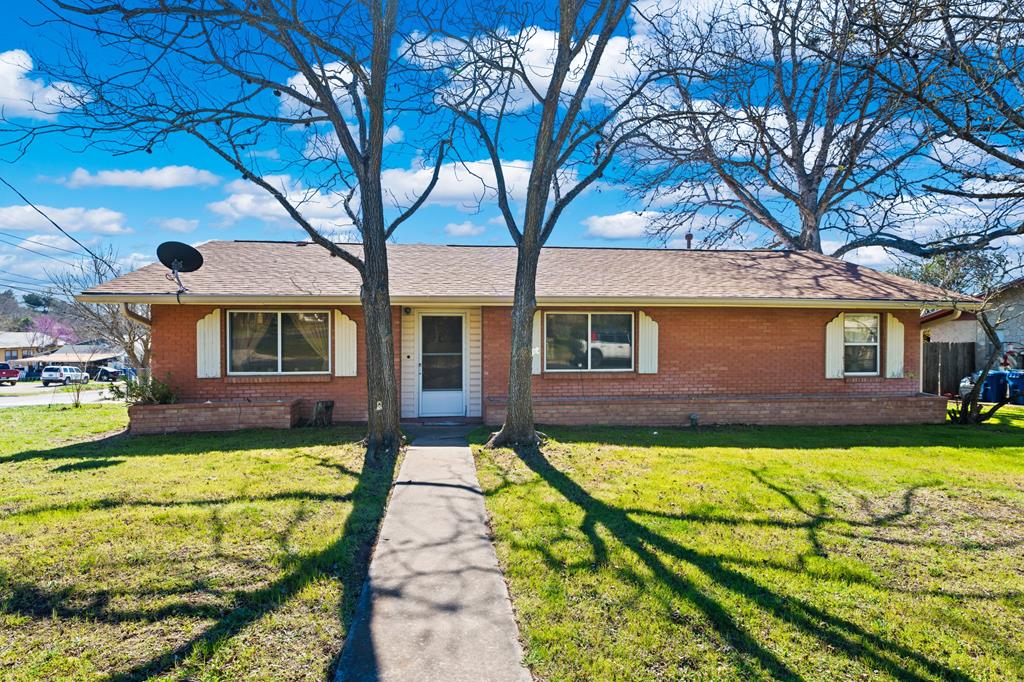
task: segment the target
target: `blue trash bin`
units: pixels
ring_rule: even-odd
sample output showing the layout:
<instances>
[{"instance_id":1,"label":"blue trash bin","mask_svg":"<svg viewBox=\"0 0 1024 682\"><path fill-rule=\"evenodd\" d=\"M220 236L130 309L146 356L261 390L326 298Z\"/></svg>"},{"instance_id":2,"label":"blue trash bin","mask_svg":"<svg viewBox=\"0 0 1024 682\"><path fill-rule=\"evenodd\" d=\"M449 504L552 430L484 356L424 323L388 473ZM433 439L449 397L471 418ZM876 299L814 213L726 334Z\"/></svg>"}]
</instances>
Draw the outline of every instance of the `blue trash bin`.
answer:
<instances>
[{"instance_id":1,"label":"blue trash bin","mask_svg":"<svg viewBox=\"0 0 1024 682\"><path fill-rule=\"evenodd\" d=\"M1019 405L1024 405L1024 371L1020 370L1007 372L1007 379L1009 390L1010 402Z\"/></svg>"},{"instance_id":2,"label":"blue trash bin","mask_svg":"<svg viewBox=\"0 0 1024 682\"><path fill-rule=\"evenodd\" d=\"M1007 373L1003 371L991 371L987 376L981 392L981 401L988 403L995 403L1005 399L1007 392Z\"/></svg>"}]
</instances>

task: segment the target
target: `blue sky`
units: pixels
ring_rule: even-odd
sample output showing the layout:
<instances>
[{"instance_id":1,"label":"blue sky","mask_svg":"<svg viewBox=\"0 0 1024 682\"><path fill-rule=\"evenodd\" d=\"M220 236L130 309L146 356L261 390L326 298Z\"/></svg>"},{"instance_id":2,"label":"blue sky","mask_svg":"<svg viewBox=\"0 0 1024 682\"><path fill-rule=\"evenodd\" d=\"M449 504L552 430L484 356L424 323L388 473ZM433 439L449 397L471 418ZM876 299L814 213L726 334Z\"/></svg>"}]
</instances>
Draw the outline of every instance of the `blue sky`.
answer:
<instances>
[{"instance_id":1,"label":"blue sky","mask_svg":"<svg viewBox=\"0 0 1024 682\"><path fill-rule=\"evenodd\" d=\"M13 150L0 150L0 173L65 228L91 247L113 246L129 269L153 260L158 243L171 239L197 243L214 239L302 239L306 236L265 192L245 182L214 154L188 138L178 137L148 153L115 156L69 137L48 136L38 139L21 158L13 159ZM512 244L492 200L480 200L481 187L470 172L456 163L448 164L430 201L394 235L397 242ZM49 83L31 69L34 62L58 60L65 53L61 32L53 27L41 29L28 24L42 17L37 3L20 3L8 9L5 30L0 38L0 103L6 116L26 122L45 122L25 104L28 99L43 102L54 95ZM5 187L0 186L0 287L40 288L48 270L65 267L81 251ZM563 215L549 245L618 246L663 246L643 236L642 203L609 181L584 193ZM419 121L397 118L393 143L388 147L384 185L401 199L413 196L429 176L417 138ZM309 188L309 177L300 178L284 148L264 139L255 151L265 174L275 176L284 188ZM522 189L528 170L530 131L523 131L517 142L501 149L508 180ZM344 213L333 196L316 195L306 207L314 224L345 229ZM851 254L849 259L884 268L892 261L878 246ZM481 150L463 147L461 159L478 172L486 174L488 165ZM282 139L305 145L305 133L284 131ZM87 42L82 47L102 65L104 53ZM760 245L756 235L747 245ZM679 237L668 246L681 246Z\"/></svg>"},{"instance_id":2,"label":"blue sky","mask_svg":"<svg viewBox=\"0 0 1024 682\"><path fill-rule=\"evenodd\" d=\"M153 260L157 244L172 238L194 243L215 239L301 239L304 233L277 213L275 206L255 188L246 188L222 161L183 137L173 141L171 147L154 149L153 153L117 156L95 149L82 149L80 141L53 136L38 139L22 158L12 159L12 150L0 150L2 175L79 239L91 246L113 245L126 263L133 266ZM394 241L483 244L512 244L508 232L492 206L477 207L467 174L454 169L432 202L399 229ZM0 189L0 287L21 283L28 287L48 269L62 267L61 261L75 260L76 247L32 212L6 186ZM35 3L20 3L7 8L6 27L0 40L0 96L6 115L28 121L34 118L22 101L28 97L45 100L48 85L27 63L58 58L62 50L54 33L25 25L41 16ZM630 211L639 207L622 192L608 186L589 193L566 212L551 240L551 245L653 245L639 234L639 223ZM395 183L400 187L414 181L412 158L401 153L391 160ZM515 158L530 158L527 144ZM511 172L526 170L511 160Z\"/></svg>"}]
</instances>

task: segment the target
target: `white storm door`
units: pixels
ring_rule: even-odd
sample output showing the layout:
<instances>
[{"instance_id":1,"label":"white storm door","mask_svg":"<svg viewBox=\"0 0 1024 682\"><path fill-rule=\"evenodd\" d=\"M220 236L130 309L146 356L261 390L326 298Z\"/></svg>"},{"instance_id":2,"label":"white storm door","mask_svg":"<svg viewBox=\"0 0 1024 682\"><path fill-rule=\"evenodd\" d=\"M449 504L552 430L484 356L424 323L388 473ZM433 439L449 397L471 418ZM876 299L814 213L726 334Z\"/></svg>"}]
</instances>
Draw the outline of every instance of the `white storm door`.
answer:
<instances>
[{"instance_id":1,"label":"white storm door","mask_svg":"<svg viewBox=\"0 0 1024 682\"><path fill-rule=\"evenodd\" d=\"M419 341L420 354L419 361L419 415L425 417L450 416L462 416L466 415L465 328L463 315L422 314L420 318Z\"/></svg>"}]
</instances>

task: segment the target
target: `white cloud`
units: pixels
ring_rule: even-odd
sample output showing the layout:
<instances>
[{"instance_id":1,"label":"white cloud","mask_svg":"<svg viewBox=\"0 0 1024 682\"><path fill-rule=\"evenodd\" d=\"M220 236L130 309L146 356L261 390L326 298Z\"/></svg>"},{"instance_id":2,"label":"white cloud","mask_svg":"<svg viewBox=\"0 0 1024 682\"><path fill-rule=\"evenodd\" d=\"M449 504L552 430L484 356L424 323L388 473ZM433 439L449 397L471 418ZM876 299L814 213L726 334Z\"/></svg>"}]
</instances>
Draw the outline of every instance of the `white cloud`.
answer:
<instances>
[{"instance_id":1,"label":"white cloud","mask_svg":"<svg viewBox=\"0 0 1024 682\"><path fill-rule=\"evenodd\" d=\"M54 83L47 85L41 80L27 77L34 67L33 61L29 54L23 50L11 50L0 53L0 108L5 116L44 119L53 117L62 109L72 105L72 87L65 83Z\"/></svg>"},{"instance_id":2,"label":"white cloud","mask_svg":"<svg viewBox=\"0 0 1024 682\"><path fill-rule=\"evenodd\" d=\"M105 170L92 173L83 168L78 168L64 181L68 187L75 188L103 186L112 187L141 188L159 190L183 187L217 185L221 181L218 176L208 171L189 166L171 165L160 167L153 167L142 170Z\"/></svg>"},{"instance_id":3,"label":"white cloud","mask_svg":"<svg viewBox=\"0 0 1024 682\"><path fill-rule=\"evenodd\" d=\"M40 210L69 232L87 232L106 235L125 234L133 231L125 224L126 216L122 213L105 208L88 209L80 207L57 208L40 205ZM28 205L13 205L0 208L0 229L21 231L40 230L52 231L53 227L45 218Z\"/></svg>"},{"instance_id":4,"label":"white cloud","mask_svg":"<svg viewBox=\"0 0 1024 682\"><path fill-rule=\"evenodd\" d=\"M482 235L487 229L483 226L477 225L470 221L458 223L449 223L443 228L445 233L450 236L459 237L469 237Z\"/></svg>"},{"instance_id":5,"label":"white cloud","mask_svg":"<svg viewBox=\"0 0 1024 682\"><path fill-rule=\"evenodd\" d=\"M118 259L118 264L122 270L126 272L136 270L155 261L153 254L149 254L137 252L133 252L125 256Z\"/></svg>"},{"instance_id":6,"label":"white cloud","mask_svg":"<svg viewBox=\"0 0 1024 682\"><path fill-rule=\"evenodd\" d=\"M474 83L496 81L498 77L491 68L476 61L476 54L488 54L493 63L502 63L509 68L514 62L522 65L522 75L513 83L507 105L510 110L525 110L538 103L529 87L543 94L548 87L557 53L559 32L532 26L516 34L498 31L493 35L470 40L470 46L460 39L422 40L412 47L412 53L418 61L431 68L442 66L451 71L451 84L439 96L460 100L475 89ZM586 95L586 101L616 101L623 91L622 84L636 78L638 70L630 55L633 39L626 36L613 36L608 41ZM562 89L563 96L571 97L581 85L586 66L598 38L592 35L588 37L583 48L570 68Z\"/></svg>"},{"instance_id":7,"label":"white cloud","mask_svg":"<svg viewBox=\"0 0 1024 682\"><path fill-rule=\"evenodd\" d=\"M647 236L647 230L652 220L661 214L654 212L644 212L628 211L610 215L597 215L588 217L581 222L586 226L585 237L614 240L643 238Z\"/></svg>"},{"instance_id":8,"label":"white cloud","mask_svg":"<svg viewBox=\"0 0 1024 682\"><path fill-rule=\"evenodd\" d=\"M268 175L263 178L285 194L313 226L327 233L336 233L340 230L347 234L353 227L345 211L341 195L304 187L287 175ZM244 219L255 219L263 222L297 227L285 210L273 196L262 188L245 180L236 180L225 185L229 193L225 199L208 204L209 209L224 219L224 224L229 225Z\"/></svg>"},{"instance_id":9,"label":"white cloud","mask_svg":"<svg viewBox=\"0 0 1024 682\"><path fill-rule=\"evenodd\" d=\"M852 250L843 255L842 259L879 270L887 270L896 264L897 259L892 256L881 246L870 246ZM822 240L822 250L827 254L831 254L842 246L842 242L831 240Z\"/></svg>"},{"instance_id":10,"label":"white cloud","mask_svg":"<svg viewBox=\"0 0 1024 682\"><path fill-rule=\"evenodd\" d=\"M158 219L153 221L156 226L163 230L180 233L188 233L194 231L198 226L199 221L195 219L188 219L177 217L170 218Z\"/></svg>"},{"instance_id":11,"label":"white cloud","mask_svg":"<svg viewBox=\"0 0 1024 682\"><path fill-rule=\"evenodd\" d=\"M443 164L435 187L428 200L427 204L455 207L464 210L475 210L482 203L494 201L496 181L492 163L488 158L476 161L462 162L451 162ZM426 165L414 165L406 169L393 168L382 171L382 181L385 192L390 193L396 205L409 205L428 184L433 173L433 167ZM531 165L527 160L503 160L501 165L510 201L524 200L529 180ZM571 186L577 181L575 173L567 173L561 180L563 189Z\"/></svg>"}]
</instances>

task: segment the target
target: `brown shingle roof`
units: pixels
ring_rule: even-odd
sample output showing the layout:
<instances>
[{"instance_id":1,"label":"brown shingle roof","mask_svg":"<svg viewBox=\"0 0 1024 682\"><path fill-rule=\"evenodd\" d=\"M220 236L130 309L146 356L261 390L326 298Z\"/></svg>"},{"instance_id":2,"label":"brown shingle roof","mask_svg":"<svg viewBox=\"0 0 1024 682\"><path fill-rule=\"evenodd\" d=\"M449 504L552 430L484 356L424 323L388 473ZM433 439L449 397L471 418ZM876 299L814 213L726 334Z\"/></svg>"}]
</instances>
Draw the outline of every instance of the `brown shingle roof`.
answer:
<instances>
[{"instance_id":1,"label":"brown shingle roof","mask_svg":"<svg viewBox=\"0 0 1024 682\"><path fill-rule=\"evenodd\" d=\"M895 301L907 303L973 301L968 297L819 254L787 251L728 251L550 247L541 253L536 294L541 303L602 298L677 301L776 299L808 301ZM355 269L313 244L289 242L215 241L200 246L206 264L199 271L181 275L188 292L182 300L210 296L229 298L307 297L358 298L361 281ZM512 299L517 256L514 247L401 244L389 246L389 266L392 297L398 302L434 297L498 300ZM126 297L173 296L176 288L160 264L152 264L84 292L87 299L118 301Z\"/></svg>"}]
</instances>

